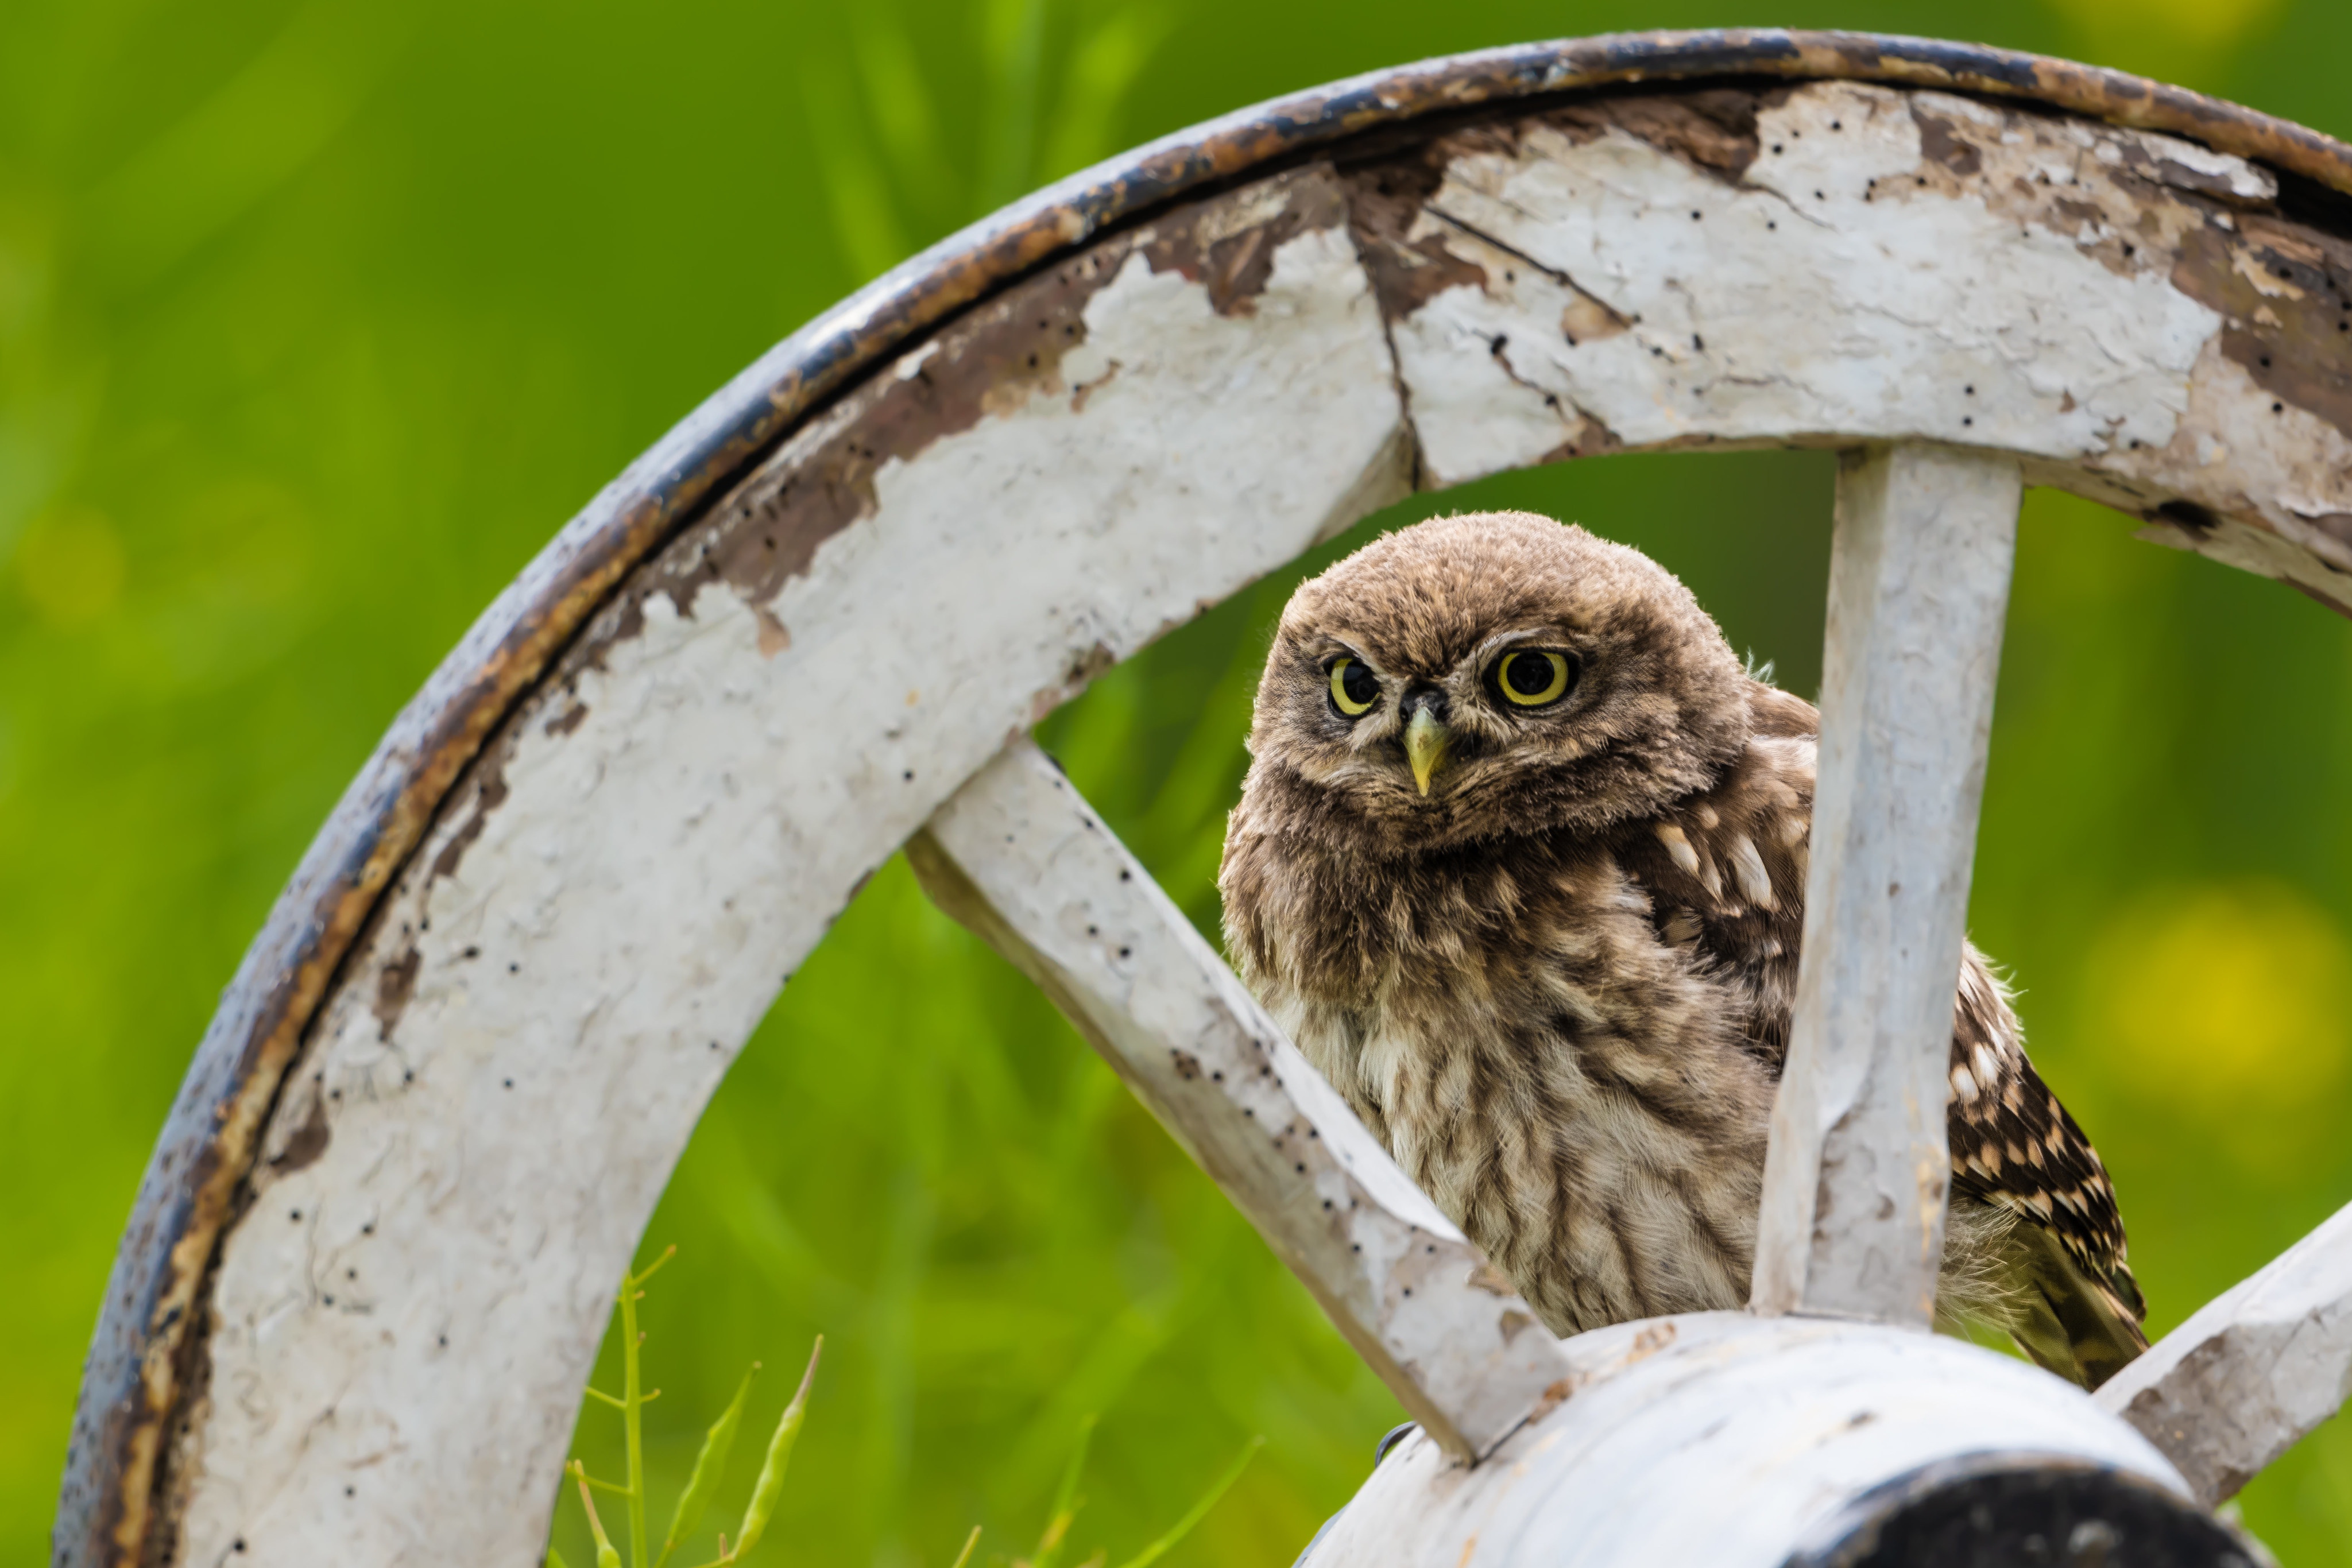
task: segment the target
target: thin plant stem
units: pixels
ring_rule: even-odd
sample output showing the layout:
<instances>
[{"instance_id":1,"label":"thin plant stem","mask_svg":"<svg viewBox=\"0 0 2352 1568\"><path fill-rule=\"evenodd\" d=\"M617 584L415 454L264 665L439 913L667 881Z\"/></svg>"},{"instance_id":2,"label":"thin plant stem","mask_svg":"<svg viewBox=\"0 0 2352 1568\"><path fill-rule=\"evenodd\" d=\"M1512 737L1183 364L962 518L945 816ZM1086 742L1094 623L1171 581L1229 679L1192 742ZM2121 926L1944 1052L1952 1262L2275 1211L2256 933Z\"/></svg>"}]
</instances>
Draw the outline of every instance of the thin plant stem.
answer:
<instances>
[{"instance_id":1,"label":"thin plant stem","mask_svg":"<svg viewBox=\"0 0 2352 1568\"><path fill-rule=\"evenodd\" d=\"M1077 1490L1097 1417L1090 1414L1081 1423L1077 1444L1058 1485L1047 1524L1031 1560L1032 1568L1056 1568L1076 1513L1082 1505Z\"/></svg>"},{"instance_id":2,"label":"thin plant stem","mask_svg":"<svg viewBox=\"0 0 2352 1568\"><path fill-rule=\"evenodd\" d=\"M650 1561L647 1544L642 1433L641 1348L642 1337L637 1325L635 1307L644 1282L676 1252L671 1247L641 1274L625 1274L619 1300L624 1333L625 1386L623 1395L627 1468L627 1513L632 1568L646 1568Z\"/></svg>"},{"instance_id":3,"label":"thin plant stem","mask_svg":"<svg viewBox=\"0 0 2352 1568\"><path fill-rule=\"evenodd\" d=\"M570 1468L579 1484L579 1492L583 1509L586 1513L597 1550L596 1560L599 1568L618 1568L619 1555L610 1542L594 1506L583 1464L574 1458Z\"/></svg>"},{"instance_id":4,"label":"thin plant stem","mask_svg":"<svg viewBox=\"0 0 2352 1568\"><path fill-rule=\"evenodd\" d=\"M1189 1511L1166 1532L1127 1563L1121 1568L1146 1568L1183 1541L1238 1479L1265 1440L1263 1436L1254 1437L1229 1468Z\"/></svg>"},{"instance_id":5,"label":"thin plant stem","mask_svg":"<svg viewBox=\"0 0 2352 1568\"><path fill-rule=\"evenodd\" d=\"M638 1293L635 1277L625 1277L620 1301L624 1330L625 1386L623 1394L627 1476L626 1503L632 1568L642 1568L646 1561L646 1537L643 1503L643 1469L640 1406L640 1336L636 1322L635 1303Z\"/></svg>"}]
</instances>

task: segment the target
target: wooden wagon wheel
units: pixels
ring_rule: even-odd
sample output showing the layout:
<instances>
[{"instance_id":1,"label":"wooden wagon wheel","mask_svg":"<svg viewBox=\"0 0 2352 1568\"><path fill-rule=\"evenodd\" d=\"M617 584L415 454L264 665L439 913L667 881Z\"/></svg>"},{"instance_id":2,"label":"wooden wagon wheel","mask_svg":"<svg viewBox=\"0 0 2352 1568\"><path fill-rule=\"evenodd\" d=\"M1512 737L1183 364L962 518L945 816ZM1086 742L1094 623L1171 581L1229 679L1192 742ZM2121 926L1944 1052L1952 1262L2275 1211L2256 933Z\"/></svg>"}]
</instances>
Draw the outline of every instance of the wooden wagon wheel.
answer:
<instances>
[{"instance_id":1,"label":"wooden wagon wheel","mask_svg":"<svg viewBox=\"0 0 2352 1568\"><path fill-rule=\"evenodd\" d=\"M1036 195L906 265L775 349L609 486L494 604L400 718L323 830L228 989L158 1144L114 1271L87 1372L55 1538L58 1563L530 1562L616 1279L704 1102L782 983L870 871L906 842L929 886L1041 982L1297 1270L1429 1434L1377 1471L1318 1560L1417 1561L1551 1561L1572 1537L1593 1562L1854 1560L1855 1541L1981 1470L2102 1477L2181 1531L2340 1404L2352 1358L2352 1211L2204 1310L2095 1398L1974 1348L1927 1336L1945 1171L1943 1057L2020 486L2054 485L2147 518L2147 534L2352 607L2352 149L2250 111L2105 71L1969 47L1849 35L1736 32L1613 37L1466 56L1339 84L1187 131ZM1774 443L1842 447L1820 789L1798 1022L1772 1139L1753 1314L1707 1314L1553 1341L1353 1122L1072 789L1017 737L1104 667L1372 509L1411 492L1578 454Z\"/></svg>"}]
</instances>

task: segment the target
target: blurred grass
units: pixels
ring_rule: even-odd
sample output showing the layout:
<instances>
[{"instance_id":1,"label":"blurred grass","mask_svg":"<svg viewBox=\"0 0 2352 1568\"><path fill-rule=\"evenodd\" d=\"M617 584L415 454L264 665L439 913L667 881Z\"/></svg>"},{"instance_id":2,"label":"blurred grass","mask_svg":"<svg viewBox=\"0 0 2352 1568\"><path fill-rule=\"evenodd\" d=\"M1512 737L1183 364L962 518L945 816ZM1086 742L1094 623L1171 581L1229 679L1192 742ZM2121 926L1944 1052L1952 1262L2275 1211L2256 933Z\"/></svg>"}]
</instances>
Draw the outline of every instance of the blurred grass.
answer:
<instances>
[{"instance_id":1,"label":"blurred grass","mask_svg":"<svg viewBox=\"0 0 2352 1568\"><path fill-rule=\"evenodd\" d=\"M0 11L0 1235L16 1274L0 1306L13 1396L0 1415L0 1553L42 1552L78 1372L109 1258L151 1138L219 988L328 805L430 665L562 518L688 406L775 339L881 267L1017 192L1130 143L1286 89L1445 50L1559 34L1757 20L1716 4L1243 5L1239 0L877 0L856 8L722 0L289 5L282 0L14 0ZM645 1305L668 1392L647 1413L648 1470L668 1496L746 1361L824 1330L832 1346L777 1526L808 1561L946 1563L975 1519L993 1552L1043 1517L1077 1423L1099 1411L1087 1519L1118 1558L1146 1542L1254 1431L1268 1449L1170 1563L1283 1563L1360 1479L1394 1406L1222 1199L1027 987L924 903L896 863L877 878L784 994L707 1117L651 1227L699 1283ZM2276 586L2130 541L2122 519L2041 494L2026 508L1973 915L1977 936L2016 970L2037 1055L2115 1167L2159 1329L2351 1197L2352 628ZM1754 455L1582 463L1412 503L1171 636L1044 727L1073 775L1204 929L1256 657L1287 585L1378 527L1455 505L1518 504L1576 518L1655 552L1798 691L1816 682L1830 470L1820 455ZM2326 1L1853 0L1803 5L1773 19L1982 38L2156 72L2345 134L2352 11ZM2352 1560L2352 1437L2333 1426L2255 1484L2245 1512L2292 1567ZM787 1391L766 1386L745 1419L764 1431ZM581 1452L616 1471L593 1425Z\"/></svg>"}]
</instances>

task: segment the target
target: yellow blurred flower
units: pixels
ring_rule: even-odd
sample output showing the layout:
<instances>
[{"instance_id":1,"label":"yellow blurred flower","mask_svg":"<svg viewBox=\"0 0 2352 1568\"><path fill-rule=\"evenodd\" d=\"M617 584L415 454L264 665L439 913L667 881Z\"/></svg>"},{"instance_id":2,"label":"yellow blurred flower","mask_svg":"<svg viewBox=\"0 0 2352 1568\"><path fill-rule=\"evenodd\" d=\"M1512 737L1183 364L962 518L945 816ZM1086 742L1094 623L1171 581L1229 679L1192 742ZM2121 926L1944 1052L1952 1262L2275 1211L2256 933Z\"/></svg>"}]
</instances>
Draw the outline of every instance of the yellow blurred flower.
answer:
<instances>
[{"instance_id":1,"label":"yellow blurred flower","mask_svg":"<svg viewBox=\"0 0 2352 1568\"><path fill-rule=\"evenodd\" d=\"M2158 1101L2214 1129L2217 1137L2251 1164L2269 1166L2295 1157L2329 1119L2352 1046L2352 944L2327 911L2289 884L2263 881L2177 888L2143 903L2117 920L2095 945L2085 967L2088 1037L2141 1097Z\"/></svg>"}]
</instances>

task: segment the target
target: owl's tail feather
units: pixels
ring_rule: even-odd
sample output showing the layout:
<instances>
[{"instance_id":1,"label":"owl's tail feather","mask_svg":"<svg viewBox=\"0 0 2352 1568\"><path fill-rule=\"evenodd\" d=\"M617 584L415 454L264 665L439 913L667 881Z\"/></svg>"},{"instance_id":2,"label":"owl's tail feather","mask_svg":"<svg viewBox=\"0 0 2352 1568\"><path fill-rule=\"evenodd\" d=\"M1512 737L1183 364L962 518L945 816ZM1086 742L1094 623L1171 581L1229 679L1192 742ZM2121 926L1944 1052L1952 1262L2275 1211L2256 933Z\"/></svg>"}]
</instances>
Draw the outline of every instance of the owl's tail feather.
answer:
<instances>
[{"instance_id":1,"label":"owl's tail feather","mask_svg":"<svg viewBox=\"0 0 2352 1568\"><path fill-rule=\"evenodd\" d=\"M2118 1262L2110 1275L2095 1271L2074 1259L2050 1231L2032 1224L2020 1224L2012 1233L2021 1268L2007 1328L2019 1347L2038 1364L2088 1389L2095 1389L2148 1347L2141 1324L2145 1309L2130 1270Z\"/></svg>"}]
</instances>

